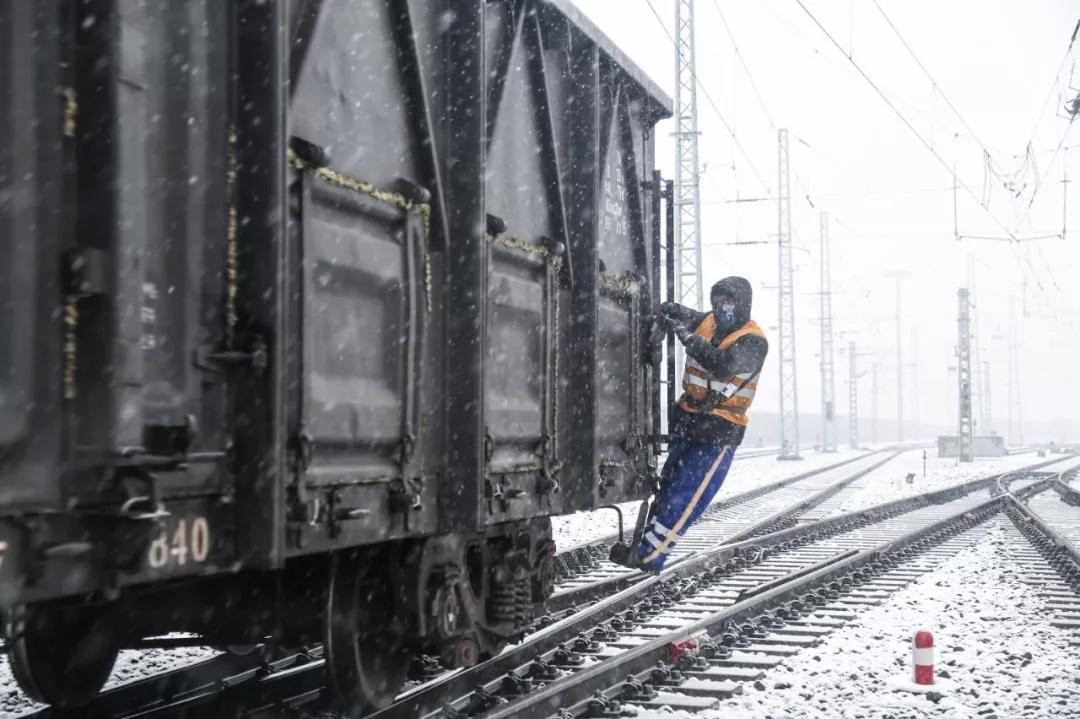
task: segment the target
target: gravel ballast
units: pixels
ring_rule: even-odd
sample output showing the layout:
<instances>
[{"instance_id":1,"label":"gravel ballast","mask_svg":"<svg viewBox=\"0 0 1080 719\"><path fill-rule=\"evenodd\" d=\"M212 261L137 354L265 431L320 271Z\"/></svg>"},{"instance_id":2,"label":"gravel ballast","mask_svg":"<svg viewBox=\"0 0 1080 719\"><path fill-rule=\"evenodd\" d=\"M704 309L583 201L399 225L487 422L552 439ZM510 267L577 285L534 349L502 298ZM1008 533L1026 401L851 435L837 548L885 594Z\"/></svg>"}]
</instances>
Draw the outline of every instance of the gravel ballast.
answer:
<instances>
[{"instance_id":1,"label":"gravel ballast","mask_svg":"<svg viewBox=\"0 0 1080 719\"><path fill-rule=\"evenodd\" d=\"M1000 516L989 523L981 540L826 638L820 646L802 651L765 676L763 691L747 685L744 695L721 703L718 708L696 716L706 719L741 717L835 717L845 719L919 717L991 718L1080 717L1080 680L1076 673L1077 648L1069 645L1070 633L1053 627L1037 588L1021 582L1022 570L1006 553L1007 544L1025 541L1008 520ZM934 632L938 676L946 680L931 693L911 693L897 688L908 684L911 670L911 639L914 631L925 627ZM680 712L662 714L669 719L679 716Z\"/></svg>"}]
</instances>

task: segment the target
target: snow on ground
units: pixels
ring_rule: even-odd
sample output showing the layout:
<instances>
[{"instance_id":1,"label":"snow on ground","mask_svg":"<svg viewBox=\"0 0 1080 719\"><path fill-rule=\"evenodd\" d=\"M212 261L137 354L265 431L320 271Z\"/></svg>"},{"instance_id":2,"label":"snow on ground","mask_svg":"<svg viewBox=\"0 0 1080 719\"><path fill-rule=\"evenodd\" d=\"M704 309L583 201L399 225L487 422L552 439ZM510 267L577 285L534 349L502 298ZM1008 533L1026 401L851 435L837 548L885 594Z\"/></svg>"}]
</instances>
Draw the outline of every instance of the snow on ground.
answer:
<instances>
[{"instance_id":1,"label":"snow on ground","mask_svg":"<svg viewBox=\"0 0 1080 719\"><path fill-rule=\"evenodd\" d=\"M913 495L940 489L974 479L1028 466L1043 461L1030 452L991 458L979 458L971 463L959 463L956 459L938 458L935 449L927 449L926 477L922 473L922 449L912 449L902 453L879 469L867 475L808 515L807 520L861 509ZM725 482L713 501L718 501L761 485L822 468L866 453L845 448L832 454L807 453L801 462L780 462L774 456L739 458L738 454ZM618 532L618 518L613 510L605 509L553 518L553 535L559 552ZM630 502L619 505L624 515L624 532L632 534L640 502ZM916 473L913 484L906 484L907 473Z\"/></svg>"},{"instance_id":2,"label":"snow on ground","mask_svg":"<svg viewBox=\"0 0 1080 719\"><path fill-rule=\"evenodd\" d=\"M1034 454L1028 453L989 458L978 458L970 463L960 463L954 458L938 458L935 449L926 450L926 474L923 476L923 453L921 449L905 451L878 469L864 476L805 516L807 521L867 508L887 502L940 489L1035 464L1041 460ZM916 474L910 485L905 478L909 473Z\"/></svg>"},{"instance_id":3,"label":"snow on ground","mask_svg":"<svg viewBox=\"0 0 1080 719\"><path fill-rule=\"evenodd\" d=\"M806 649L768 673L758 686L747 684L744 695L722 702L719 708L694 716L703 719L731 719L735 717L827 717L839 719L929 717L992 719L1010 717L1075 717L1080 715L1080 678L1076 674L1076 648L1069 645L1069 633L1052 627L1036 588L1021 582L1019 567L1009 556L1005 544L1023 540L1010 522L1000 517L986 526L984 538L828 637L818 647ZM899 691L894 687L909 680L912 632L923 627L934 631L938 676L950 682L937 693L924 695ZM688 719L691 715L680 712L662 713L666 719Z\"/></svg>"},{"instance_id":4,"label":"snow on ground","mask_svg":"<svg viewBox=\"0 0 1080 719\"><path fill-rule=\"evenodd\" d=\"M778 461L774 455L740 458L738 452L726 479L713 502L751 490L758 486L818 469L865 454L865 452L843 449L835 453L806 453L801 461ZM607 509L579 513L553 518L553 535L559 551L590 542L618 531L618 519L614 510ZM630 535L633 531L640 502L635 501L619 505L623 512L625 525L624 531ZM758 448L745 448L749 455Z\"/></svg>"}]
</instances>

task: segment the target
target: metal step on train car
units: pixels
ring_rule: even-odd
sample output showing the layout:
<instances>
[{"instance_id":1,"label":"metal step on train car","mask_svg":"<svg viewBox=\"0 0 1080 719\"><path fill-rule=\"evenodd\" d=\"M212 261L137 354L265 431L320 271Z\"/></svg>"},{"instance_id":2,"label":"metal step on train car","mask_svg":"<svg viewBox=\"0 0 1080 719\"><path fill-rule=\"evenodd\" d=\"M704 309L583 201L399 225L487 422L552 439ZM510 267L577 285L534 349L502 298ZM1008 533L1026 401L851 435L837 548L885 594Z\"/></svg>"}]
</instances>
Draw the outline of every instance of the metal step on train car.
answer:
<instances>
[{"instance_id":1,"label":"metal step on train car","mask_svg":"<svg viewBox=\"0 0 1080 719\"><path fill-rule=\"evenodd\" d=\"M566 0L174 0L0 0L0 598L10 659L20 684L34 699L78 706L100 689L120 648L166 632L189 632L197 644L324 642L330 674L344 701L355 707L379 705L395 694L413 654L432 651L459 665L474 663L516 638L552 588L550 517L645 496L658 450L659 363L646 346L647 321L658 298L660 188L654 178L652 126L670 112L670 101Z\"/></svg>"}]
</instances>

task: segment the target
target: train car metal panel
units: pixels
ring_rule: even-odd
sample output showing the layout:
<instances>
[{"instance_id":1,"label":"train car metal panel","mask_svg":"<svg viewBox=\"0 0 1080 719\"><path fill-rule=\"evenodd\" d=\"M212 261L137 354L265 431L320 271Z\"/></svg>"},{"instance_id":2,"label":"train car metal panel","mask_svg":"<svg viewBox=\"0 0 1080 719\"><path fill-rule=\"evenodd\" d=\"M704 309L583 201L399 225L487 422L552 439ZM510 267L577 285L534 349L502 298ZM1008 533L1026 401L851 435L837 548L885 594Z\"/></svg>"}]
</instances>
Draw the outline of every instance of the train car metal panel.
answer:
<instances>
[{"instance_id":1,"label":"train car metal panel","mask_svg":"<svg viewBox=\"0 0 1080 719\"><path fill-rule=\"evenodd\" d=\"M229 243L228 176L229 138L227 70L229 18L219 3L193 2L152 11L143 4L102 2L85 7L78 46L88 69L75 86L82 98L78 123L79 208L77 242L67 261L83 272L73 332L77 361L69 405L74 419L69 494L84 503L126 502L139 493L161 504L170 493L227 492L230 482L225 463L230 434L226 405L227 380L221 360L231 331L228 281Z\"/></svg>"},{"instance_id":2,"label":"train car metal panel","mask_svg":"<svg viewBox=\"0 0 1080 719\"><path fill-rule=\"evenodd\" d=\"M332 675L354 686L356 630L368 627L363 652L386 651L397 659L378 680L388 693L399 685L412 652L437 651L465 664L517 637L552 589L550 516L640 497L655 466L655 369L643 332L656 300L652 125L671 111L669 100L569 3L557 0L443 2L314 0L191 0L159 6L137 0L0 4L0 230L0 370L0 542L8 543L0 577L0 606L43 628L61 611L79 627L113 621L116 640L93 654L86 691L106 675L119 645L142 631L196 630L217 641L257 641L270 634L299 642L322 638ZM67 692L47 656L58 641L75 654L91 646L94 636L46 634L9 636L21 672L46 682L37 699L78 703L86 692ZM388 650L385 625L410 626ZM115 625L116 606L134 611L131 627ZM204 599L217 594L245 600L204 607ZM358 690L354 702L383 702Z\"/></svg>"},{"instance_id":3,"label":"train car metal panel","mask_svg":"<svg viewBox=\"0 0 1080 719\"><path fill-rule=\"evenodd\" d=\"M72 140L64 138L74 109L74 93L61 74L60 2L6 3L0 6L0 212L0 512L6 514L35 509L59 509L62 505L62 493L58 477L64 440L61 375L61 345L64 314L59 303L61 274L57 262L68 217L63 167Z\"/></svg>"},{"instance_id":4,"label":"train car metal panel","mask_svg":"<svg viewBox=\"0 0 1080 719\"><path fill-rule=\"evenodd\" d=\"M9 129L0 148L0 165L20 171L10 211L0 211L11 232L3 234L5 251L32 286L21 288L22 279L0 282L5 297L4 379L19 383L17 392L1 392L0 513L18 516L2 526L9 546L4 569L17 577L18 591L5 591L5 601L70 594L161 577L207 573L235 561L231 483L226 466L230 438L226 368L220 361L228 330L228 81L229 21L224 7L212 2L177 3L152 13L142 4L99 1L79 5L4 3L3 33L13 53L3 67L11 100L0 114ZM157 534L193 521L213 521L214 544L206 543L193 556L186 544L151 567L150 544ZM51 509L28 523L21 519L34 509ZM7 351L19 347L32 364Z\"/></svg>"},{"instance_id":5,"label":"train car metal panel","mask_svg":"<svg viewBox=\"0 0 1080 719\"><path fill-rule=\"evenodd\" d=\"M388 211L414 201L428 222L419 252L383 257L363 238L329 240L310 237L327 231L345 237L358 220L347 213L329 227L315 216L342 212L305 189L300 206L304 323L324 323L330 306L307 295L322 292L308 265L321 262L334 274L352 260L321 260L308 250L332 241L385 274L362 290L373 305L370 320L351 321L336 342L315 347L311 326L304 326L301 412L292 441L307 443L297 487L305 527L296 526L306 550L430 531L427 498L437 492L439 530L446 531L600 505L641 495L640 477L653 471L644 442L652 427L646 392L648 367L637 327L652 306L647 284L652 264L645 238L648 215L641 188L652 166L650 126L666 112L665 101L590 42L594 36L568 19L565 9L549 4L481 3L482 65L439 60L439 46L451 46L469 14L400 2L374 5L324 4L302 40L304 67L293 68L292 135L318 156L298 163L297 182L313 187L320 175L338 184L338 204L350 193ZM577 430L568 405L580 395L571 356L593 364L595 415L581 429L600 443L593 457L577 455L567 438ZM349 383L370 371L380 378L370 407L350 403L344 385L318 401L320 353L339 355ZM441 347L445 336L447 458L433 450L440 416L430 411L438 382L411 358L419 347ZM447 303L430 306L444 279L430 273L447 231L465 209L483 218L484 243L473 247L451 229L446 261ZM588 232L571 233L570 220L583 181L598 184L597 206L589 206ZM595 56L597 85L583 90L572 70L581 53ZM596 140L576 153L577 127L593 109L599 114ZM485 102L455 111L457 86L477 82ZM576 345L574 323L595 312L593 351ZM479 471L467 473L457 454L478 443ZM593 252L595 278L575 277L577 256ZM420 286L411 272L424 264L427 311L417 314ZM379 245L403 247L404 234L385 224ZM377 415L386 419L378 436L355 432ZM359 368L361 340L381 356ZM454 186L476 179L470 195L454 200ZM482 324L458 328L475 303ZM483 147L454 151L473 132ZM353 518L339 523L326 512L331 504ZM433 417L421 433L409 412ZM379 391L397 414L380 414ZM401 451L411 447L419 457L409 465ZM578 283L595 283L596 290L581 295ZM476 39L472 34L456 51L465 52ZM476 371L482 382L474 388L467 377Z\"/></svg>"}]
</instances>

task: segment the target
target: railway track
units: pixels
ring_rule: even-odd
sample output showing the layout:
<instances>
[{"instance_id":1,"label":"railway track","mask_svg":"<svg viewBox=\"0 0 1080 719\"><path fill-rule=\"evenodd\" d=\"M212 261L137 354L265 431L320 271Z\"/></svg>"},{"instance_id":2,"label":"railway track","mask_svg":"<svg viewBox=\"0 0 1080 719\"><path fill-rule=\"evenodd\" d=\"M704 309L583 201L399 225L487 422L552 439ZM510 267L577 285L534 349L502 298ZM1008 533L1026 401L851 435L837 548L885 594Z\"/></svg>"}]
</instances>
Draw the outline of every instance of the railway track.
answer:
<instances>
[{"instance_id":1,"label":"railway track","mask_svg":"<svg viewBox=\"0 0 1080 719\"><path fill-rule=\"evenodd\" d=\"M813 471L765 485L714 504L672 554L672 562L724 542L732 543L791 526L798 522L810 523L838 513L848 494L861 492L877 476L873 473L901 453L920 448L916 445L886 448ZM612 535L585 546L561 552L557 557L558 582L548 608L557 613L567 610L631 584L642 577L640 573L608 561L608 551L618 536ZM1055 465L1061 458L1042 461L1039 465Z\"/></svg>"},{"instance_id":2,"label":"railway track","mask_svg":"<svg viewBox=\"0 0 1080 719\"><path fill-rule=\"evenodd\" d=\"M1023 497L1058 484L1058 473L1036 471L1056 459L1011 477L974 480L958 486L838 516L708 548L675 565L658 578L649 577L533 634L523 643L476 667L437 678L413 689L376 717L449 716L549 716L553 697L578 711L599 689L607 701L624 695L622 685L630 673L662 686L666 680L649 673L675 640L704 630L717 641L704 641L690 673L684 679L729 683L703 698L712 701L752 677L845 619L840 608L815 618L798 609L838 602L851 613L861 602L839 597L847 589L841 577L876 577L861 583L875 592L902 579L901 574L885 575L891 556L906 558L903 547L930 548L929 537L952 541L961 531L1015 500L1006 486ZM141 682L103 694L87 716L173 716L189 713L276 715L285 708L326 709L320 649L309 652L286 656L272 663L254 661L241 671L223 669L221 658L170 673L171 679L156 678L156 695ZM666 684L663 693L634 695L645 705L671 700ZM217 668L227 673L199 685L190 678L196 671L212 677ZM127 702L136 693L157 698L152 704ZM766 658L747 659L747 647L772 647L755 653ZM948 544L945 549L922 553L931 558L956 549ZM815 603L794 599L809 592ZM30 715L50 716L48 709Z\"/></svg>"},{"instance_id":3,"label":"railway track","mask_svg":"<svg viewBox=\"0 0 1080 719\"><path fill-rule=\"evenodd\" d=\"M121 716L125 707L183 706L187 701L198 701L211 687L215 677L232 677L222 685L228 687L322 660L321 648L314 646L304 652L287 654L267 662L257 656L241 657L218 655L203 661L159 673L103 692L89 711L91 716ZM738 519L741 512L752 518L766 516L777 506L783 506L789 497L800 498L835 479L853 479L880 465L897 453L882 449L797 475L768 483L717 502L700 521L711 544L721 541L748 524ZM560 552L558 557L561 577L589 576L579 583L563 581L552 609L566 610L617 590L643 578L642 573L606 561L608 549L619 538L615 533ZM445 672L434 658L424 658L419 665L418 678L429 680ZM805 483L806 489L790 490L797 483ZM48 709L37 710L49 714Z\"/></svg>"},{"instance_id":4,"label":"railway track","mask_svg":"<svg viewBox=\"0 0 1080 719\"><path fill-rule=\"evenodd\" d=\"M528 663L521 663L511 672L491 679L447 705L460 715L494 717L550 716L552 706L568 707L594 700L595 691L618 693L627 676L643 678L665 659L672 643L701 632L720 637L729 649L713 656L726 670L760 669L775 664L784 653L795 651L802 640L786 638L761 659L734 652L752 646L751 639L776 642L760 635L775 623L771 616L758 621L760 614L821 585L825 587L824 599L843 590L842 584L829 586L835 579L883 554L960 523L995 512L1007 493L997 496L981 490L1004 488L992 480L977 480L966 485L787 530L727 547L727 560L714 565L704 557L695 558L696 567L678 566L648 599L635 606L632 621L609 621ZM414 698L375 716L384 717L447 715L440 707ZM513 693L521 678L536 677L538 663L558 668L560 676L533 692ZM817 624L821 628L840 625L840 614ZM730 671L726 682L749 674L742 671ZM1053 480L1054 475L1042 475L1043 486Z\"/></svg>"},{"instance_id":5,"label":"railway track","mask_svg":"<svg viewBox=\"0 0 1080 719\"><path fill-rule=\"evenodd\" d=\"M890 448L883 448L852 457L790 477L786 477L761 484L752 488L715 501L702 517L700 521L704 521L717 512L752 501L784 487L825 472L833 471L870 456L886 452ZM620 538L618 533L610 533L585 541L571 543L559 548L558 557L567 557L576 553L603 549L605 558L607 548ZM631 512L620 511L626 533L633 533L633 522L636 517L637 503L628 503ZM735 462L742 460L755 458L763 455L738 453L735 458Z\"/></svg>"},{"instance_id":6,"label":"railway track","mask_svg":"<svg viewBox=\"0 0 1080 719\"><path fill-rule=\"evenodd\" d=\"M688 537L684 538L671 556L670 563L724 541L733 542L762 532L767 527L793 519L851 483L896 457L901 451L883 449L808 472L766 484L714 503L702 516ZM608 561L610 547L620 538L616 533L561 551L556 557L557 580L554 595L548 604L551 610L557 612L610 593L640 579L642 573ZM631 517L626 532L628 542L634 531Z\"/></svg>"},{"instance_id":7,"label":"railway track","mask_svg":"<svg viewBox=\"0 0 1080 719\"><path fill-rule=\"evenodd\" d=\"M487 713L487 717L521 716L553 718L619 716L626 705L698 712L742 692L748 682L760 682L786 658L819 644L824 636L856 618L862 612L886 602L890 596L982 539L982 523L991 516L1007 524L1005 549L1025 583L1035 587L1053 626L1074 634L1080 627L1080 552L1065 546L1049 520L1032 511L1024 496L1054 500L1044 479L1018 481L1009 491L1018 497L1003 496L978 509L954 516L952 520L934 522L881 545L881 553L860 564L856 557L815 579L797 580L789 586L788 597L763 598L762 605L771 605L745 621L747 609L725 618L716 613L692 626L706 635L693 646L669 643L654 665L640 669L624 659L622 669L631 669L623 679L597 681L591 695L554 712L543 706L543 697L534 697L537 711L524 704ZM559 701L569 699L560 686ZM1080 637L1069 641L1072 646L1080 645ZM638 655L648 655L644 648L638 648ZM578 681L585 683L584 671Z\"/></svg>"}]
</instances>

